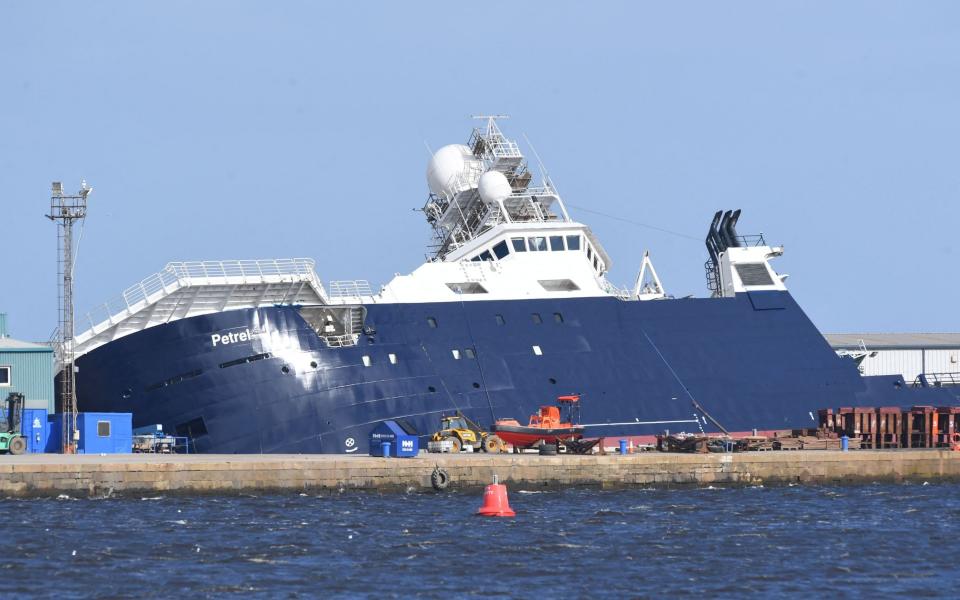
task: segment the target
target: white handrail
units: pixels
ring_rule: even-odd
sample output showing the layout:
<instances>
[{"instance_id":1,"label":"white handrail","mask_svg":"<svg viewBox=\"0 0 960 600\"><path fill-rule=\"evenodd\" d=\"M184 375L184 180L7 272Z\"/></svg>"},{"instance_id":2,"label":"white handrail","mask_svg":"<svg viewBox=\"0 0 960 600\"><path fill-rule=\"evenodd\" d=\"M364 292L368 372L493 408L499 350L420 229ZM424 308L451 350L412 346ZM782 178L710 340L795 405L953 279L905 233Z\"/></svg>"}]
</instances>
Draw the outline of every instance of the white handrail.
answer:
<instances>
[{"instance_id":1,"label":"white handrail","mask_svg":"<svg viewBox=\"0 0 960 600\"><path fill-rule=\"evenodd\" d=\"M193 285L195 279L203 279L207 284L211 280L235 277L251 277L261 280L270 277L282 277L289 276L305 278L311 281L323 296L324 290L314 270L315 262L311 259L300 258L296 259L201 261L170 262L159 272L151 275L123 291L120 296L110 300L94 308L86 314L87 322L91 324L91 330L103 322L111 322L118 316L131 311L141 303L147 303L158 293L165 295L182 287Z\"/></svg>"}]
</instances>

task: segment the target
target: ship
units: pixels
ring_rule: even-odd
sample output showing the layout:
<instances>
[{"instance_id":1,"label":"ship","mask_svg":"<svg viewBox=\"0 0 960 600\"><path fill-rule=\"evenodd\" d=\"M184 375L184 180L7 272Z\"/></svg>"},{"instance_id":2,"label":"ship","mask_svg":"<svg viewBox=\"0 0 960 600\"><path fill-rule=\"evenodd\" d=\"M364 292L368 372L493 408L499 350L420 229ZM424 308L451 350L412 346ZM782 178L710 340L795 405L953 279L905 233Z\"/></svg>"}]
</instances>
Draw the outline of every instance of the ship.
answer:
<instances>
[{"instance_id":1,"label":"ship","mask_svg":"<svg viewBox=\"0 0 960 600\"><path fill-rule=\"evenodd\" d=\"M431 154L426 174L429 192L422 211L433 237L423 264L375 289L366 280L322 282L311 259L172 262L90 313L73 345L79 410L132 413L135 427L158 424L168 433L189 438L192 450L211 453L366 453L372 427L387 419L402 419L424 435L433 430L443 415L459 411L481 424L525 416L560 394L581 394L582 418L590 436L654 435L663 431L730 432L816 427L815 412L819 407L942 405L960 404L956 388L917 385L895 376L861 376L854 356L838 356L794 299L773 264L784 248L737 232L740 210L719 211L709 220L705 269L708 293L701 297L674 297L666 292L649 253L643 253L634 286L621 289L606 278L613 261L589 226L572 218L545 169L531 166L517 142L503 134L500 118L479 120L465 144L450 144Z\"/></svg>"}]
</instances>

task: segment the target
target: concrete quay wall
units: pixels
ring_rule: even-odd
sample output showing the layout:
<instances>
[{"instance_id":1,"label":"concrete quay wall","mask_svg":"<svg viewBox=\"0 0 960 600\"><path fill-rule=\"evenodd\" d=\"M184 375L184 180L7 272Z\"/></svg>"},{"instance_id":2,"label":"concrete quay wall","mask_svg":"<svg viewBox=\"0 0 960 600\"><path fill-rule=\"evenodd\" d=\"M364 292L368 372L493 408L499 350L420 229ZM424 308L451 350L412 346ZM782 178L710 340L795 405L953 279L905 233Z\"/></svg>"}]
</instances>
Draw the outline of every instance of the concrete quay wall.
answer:
<instances>
[{"instance_id":1,"label":"concrete quay wall","mask_svg":"<svg viewBox=\"0 0 960 600\"><path fill-rule=\"evenodd\" d=\"M0 497L38 497L65 494L75 497L98 497L111 494L202 493L226 494L243 492L324 490L431 491L431 472L438 467L448 472L451 489L475 488L488 484L496 474L501 482L528 487L598 486L603 487L733 484L738 485L809 483L815 484L884 482L960 479L960 453L943 450L864 451L807 451L728 454L686 454L644 453L631 455L549 456L527 455L454 455L424 454L412 459L389 459L361 456L305 455L167 455L60 456L54 455L0 456Z\"/></svg>"}]
</instances>

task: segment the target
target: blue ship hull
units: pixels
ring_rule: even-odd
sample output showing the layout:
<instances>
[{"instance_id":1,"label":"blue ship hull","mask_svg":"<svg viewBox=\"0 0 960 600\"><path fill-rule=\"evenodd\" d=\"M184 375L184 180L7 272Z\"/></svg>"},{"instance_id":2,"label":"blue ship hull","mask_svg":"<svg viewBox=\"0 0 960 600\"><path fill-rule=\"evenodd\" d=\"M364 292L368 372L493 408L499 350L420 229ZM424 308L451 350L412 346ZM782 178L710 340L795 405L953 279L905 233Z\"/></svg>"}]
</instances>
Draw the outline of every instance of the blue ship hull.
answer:
<instances>
[{"instance_id":1,"label":"blue ship hull","mask_svg":"<svg viewBox=\"0 0 960 600\"><path fill-rule=\"evenodd\" d=\"M78 358L78 400L82 411L133 412L134 426L162 423L166 431L190 435L197 451L224 453L366 453L368 433L382 419L405 418L424 435L437 427L441 414L459 410L486 426L501 417L521 420L562 394L582 393L582 423L615 425L589 428L588 435L648 435L668 429L717 431L695 404L730 431L814 427L818 407L940 405L957 404L957 396L946 389L913 389L894 377L860 377L853 360L837 356L788 292L749 292L729 298L623 301L613 297L366 305L366 332L354 347L328 347L295 307L285 306L223 312L180 320L121 337ZM692 420L696 414L701 425L622 425L636 422ZM236 335L215 345L211 336Z\"/></svg>"}]
</instances>

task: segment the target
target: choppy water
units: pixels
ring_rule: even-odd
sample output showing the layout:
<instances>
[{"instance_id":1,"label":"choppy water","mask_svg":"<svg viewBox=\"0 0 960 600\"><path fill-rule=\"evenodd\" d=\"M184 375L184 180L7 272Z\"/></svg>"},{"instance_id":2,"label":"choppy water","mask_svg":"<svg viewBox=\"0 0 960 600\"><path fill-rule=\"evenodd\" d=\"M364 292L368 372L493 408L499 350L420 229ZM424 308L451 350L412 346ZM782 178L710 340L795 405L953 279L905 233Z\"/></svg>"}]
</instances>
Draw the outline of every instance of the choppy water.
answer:
<instances>
[{"instance_id":1,"label":"choppy water","mask_svg":"<svg viewBox=\"0 0 960 600\"><path fill-rule=\"evenodd\" d=\"M381 598L415 595L449 598L471 595L624 597L756 593L953 596L958 582L955 552L960 528L960 484L904 485L827 488L807 487L603 491L587 489L526 493L515 486L509 498L518 515L513 519L488 519L472 516L481 501L478 493L376 495L360 493L226 497L179 497L0 501L3 517L3 558L0 562L0 596L27 594L116 597L260 595L266 597L328 596Z\"/></svg>"}]
</instances>

